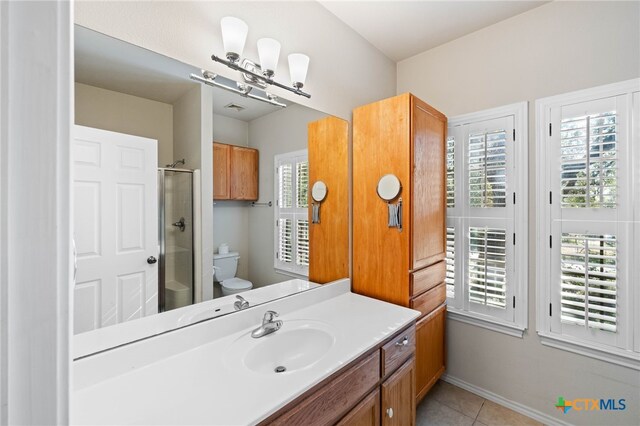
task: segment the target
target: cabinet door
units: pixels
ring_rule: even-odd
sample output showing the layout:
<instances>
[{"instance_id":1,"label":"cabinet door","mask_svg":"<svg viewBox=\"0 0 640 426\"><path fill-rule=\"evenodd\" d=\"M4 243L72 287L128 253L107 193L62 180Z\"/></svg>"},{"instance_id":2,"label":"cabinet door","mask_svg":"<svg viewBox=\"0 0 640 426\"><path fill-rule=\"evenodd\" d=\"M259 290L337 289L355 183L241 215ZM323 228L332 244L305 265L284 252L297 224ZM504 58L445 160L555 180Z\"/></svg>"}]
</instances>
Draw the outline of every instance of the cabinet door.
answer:
<instances>
[{"instance_id":1,"label":"cabinet door","mask_svg":"<svg viewBox=\"0 0 640 426\"><path fill-rule=\"evenodd\" d=\"M231 146L230 165L231 176L230 183L230 198L236 200L250 200L254 201L258 199L258 150L235 146Z\"/></svg>"},{"instance_id":2,"label":"cabinet door","mask_svg":"<svg viewBox=\"0 0 640 426\"><path fill-rule=\"evenodd\" d=\"M353 266L352 287L354 292L404 306L408 306L409 299L410 241L410 156L410 95L404 94L360 107L353 111L353 163L352 167L353 185L352 189L353 199L353 242L352 246ZM403 228L401 232L396 228L388 228L388 204L377 195L377 182L386 174L395 174L402 184L400 196L403 200L402 217Z\"/></svg>"},{"instance_id":3,"label":"cabinet door","mask_svg":"<svg viewBox=\"0 0 640 426\"><path fill-rule=\"evenodd\" d=\"M415 393L415 362L412 357L390 377L381 385L382 393L382 425L387 426L394 426L392 425L404 426L415 425L416 401L414 397Z\"/></svg>"},{"instance_id":4,"label":"cabinet door","mask_svg":"<svg viewBox=\"0 0 640 426\"><path fill-rule=\"evenodd\" d=\"M419 269L444 259L445 255L446 234L446 195L445 138L447 123L445 116L425 103L412 96L412 163L413 176L412 199L412 270Z\"/></svg>"},{"instance_id":5,"label":"cabinet door","mask_svg":"<svg viewBox=\"0 0 640 426\"><path fill-rule=\"evenodd\" d=\"M426 394L445 370L445 331L446 305L443 304L432 312L417 322L416 327L416 400L418 403Z\"/></svg>"},{"instance_id":6,"label":"cabinet door","mask_svg":"<svg viewBox=\"0 0 640 426\"><path fill-rule=\"evenodd\" d=\"M213 142L213 200L226 200L230 198L230 183L229 179L230 165L230 147L231 146Z\"/></svg>"},{"instance_id":7,"label":"cabinet door","mask_svg":"<svg viewBox=\"0 0 640 426\"><path fill-rule=\"evenodd\" d=\"M361 402L348 413L337 425L340 426L376 426L380 424L380 391L376 388Z\"/></svg>"}]
</instances>

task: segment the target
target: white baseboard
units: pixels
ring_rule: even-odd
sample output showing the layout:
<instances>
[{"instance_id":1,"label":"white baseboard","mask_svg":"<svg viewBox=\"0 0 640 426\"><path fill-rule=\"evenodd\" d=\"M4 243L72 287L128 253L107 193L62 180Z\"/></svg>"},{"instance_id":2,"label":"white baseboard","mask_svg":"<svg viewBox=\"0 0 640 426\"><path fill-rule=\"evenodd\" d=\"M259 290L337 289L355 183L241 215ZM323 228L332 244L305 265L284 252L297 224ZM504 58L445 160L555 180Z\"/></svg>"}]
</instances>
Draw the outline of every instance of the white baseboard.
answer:
<instances>
[{"instance_id":1,"label":"white baseboard","mask_svg":"<svg viewBox=\"0 0 640 426\"><path fill-rule=\"evenodd\" d=\"M538 421L546 425L554 425L571 426L571 423L566 422L534 409L520 403L509 400L502 396L479 387L447 374L444 374L441 378L442 380L459 387L512 410Z\"/></svg>"}]
</instances>

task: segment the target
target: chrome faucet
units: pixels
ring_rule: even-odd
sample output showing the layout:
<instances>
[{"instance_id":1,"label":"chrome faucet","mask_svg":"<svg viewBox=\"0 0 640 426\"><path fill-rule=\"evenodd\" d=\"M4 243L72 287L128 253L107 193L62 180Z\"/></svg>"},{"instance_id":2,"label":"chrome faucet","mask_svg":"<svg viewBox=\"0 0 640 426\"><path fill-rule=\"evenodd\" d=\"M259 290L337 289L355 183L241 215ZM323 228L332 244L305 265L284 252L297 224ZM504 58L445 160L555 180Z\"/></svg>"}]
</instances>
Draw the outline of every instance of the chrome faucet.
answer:
<instances>
[{"instance_id":1,"label":"chrome faucet","mask_svg":"<svg viewBox=\"0 0 640 426\"><path fill-rule=\"evenodd\" d=\"M261 326L252 331L251 336L254 338L258 338L263 337L269 334L273 333L281 328L283 324L282 320L273 321L276 316L277 318L278 313L274 311L267 311L264 316Z\"/></svg>"},{"instance_id":2,"label":"chrome faucet","mask_svg":"<svg viewBox=\"0 0 640 426\"><path fill-rule=\"evenodd\" d=\"M250 305L249 302L239 295L236 295L236 299L239 299L235 302L234 303L234 307L237 311L249 308Z\"/></svg>"}]
</instances>

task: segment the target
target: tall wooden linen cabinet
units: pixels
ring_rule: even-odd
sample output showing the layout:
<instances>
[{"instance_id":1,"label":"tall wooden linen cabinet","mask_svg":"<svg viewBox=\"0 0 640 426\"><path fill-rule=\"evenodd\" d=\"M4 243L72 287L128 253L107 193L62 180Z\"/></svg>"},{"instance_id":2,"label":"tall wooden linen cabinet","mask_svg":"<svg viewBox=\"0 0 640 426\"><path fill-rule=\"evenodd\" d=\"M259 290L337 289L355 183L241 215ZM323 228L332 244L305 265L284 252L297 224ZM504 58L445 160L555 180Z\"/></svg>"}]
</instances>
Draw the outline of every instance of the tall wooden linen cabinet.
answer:
<instances>
[{"instance_id":1,"label":"tall wooden linen cabinet","mask_svg":"<svg viewBox=\"0 0 640 426\"><path fill-rule=\"evenodd\" d=\"M422 313L416 324L416 400L420 401L445 370L445 341L446 291L445 282L446 218L446 178L445 159L447 119L443 114L411 94L407 93L357 108L353 113L353 266L352 287L354 292L418 310ZM384 175L395 175L401 186L398 196L386 202L378 193L378 182ZM401 226L389 221L392 211L399 217Z\"/></svg>"}]
</instances>

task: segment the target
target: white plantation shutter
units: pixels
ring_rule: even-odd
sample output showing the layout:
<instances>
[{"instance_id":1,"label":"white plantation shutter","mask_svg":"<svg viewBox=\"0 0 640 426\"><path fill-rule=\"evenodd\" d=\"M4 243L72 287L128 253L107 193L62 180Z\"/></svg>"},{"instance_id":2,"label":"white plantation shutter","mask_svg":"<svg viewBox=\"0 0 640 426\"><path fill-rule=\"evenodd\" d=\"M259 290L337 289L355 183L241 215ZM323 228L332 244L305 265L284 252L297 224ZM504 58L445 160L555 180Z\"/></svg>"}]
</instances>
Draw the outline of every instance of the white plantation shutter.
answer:
<instances>
[{"instance_id":1,"label":"white plantation shutter","mask_svg":"<svg viewBox=\"0 0 640 426\"><path fill-rule=\"evenodd\" d=\"M308 208L308 197L307 193L309 173L308 172L308 163L305 159L304 161L296 163L296 202L297 208Z\"/></svg>"},{"instance_id":2,"label":"white plantation shutter","mask_svg":"<svg viewBox=\"0 0 640 426\"><path fill-rule=\"evenodd\" d=\"M278 207L281 209L288 209L293 207L293 164L290 162L283 162L278 168Z\"/></svg>"},{"instance_id":3,"label":"white plantation shutter","mask_svg":"<svg viewBox=\"0 0 640 426\"><path fill-rule=\"evenodd\" d=\"M520 129L526 128L526 104L522 103L450 119L447 140L447 226L446 281L448 303L454 318L466 321L472 317L474 325L486 321L492 324L489 328L503 330L507 328L522 330L526 327L526 277L527 270L526 241L526 149L526 132L516 141L516 119ZM515 209L518 190L520 194L519 210ZM520 228L516 226L516 214L521 216ZM516 235L516 228L522 230L520 235ZM521 303L517 311L517 299Z\"/></svg>"},{"instance_id":4,"label":"white plantation shutter","mask_svg":"<svg viewBox=\"0 0 640 426\"><path fill-rule=\"evenodd\" d=\"M536 145L538 170L539 238L537 242L537 331L543 343L640 371L640 190L640 78L536 100L538 137Z\"/></svg>"},{"instance_id":5,"label":"white plantation shutter","mask_svg":"<svg viewBox=\"0 0 640 426\"><path fill-rule=\"evenodd\" d=\"M549 181L549 197L548 204L550 231L547 255L550 259L548 300L550 321L547 331L586 342L593 342L624 349L632 332L630 323L631 307L630 275L633 244L633 208L632 177L628 101L625 96L611 96L597 99L560 105L549 109L550 116L546 170Z\"/></svg>"},{"instance_id":6,"label":"white plantation shutter","mask_svg":"<svg viewBox=\"0 0 640 426\"><path fill-rule=\"evenodd\" d=\"M596 208L600 207L609 208L615 208L617 191L616 177L617 171L617 115L615 111L606 111L589 115L571 116L562 119L560 126L561 203L563 208Z\"/></svg>"},{"instance_id":7,"label":"white plantation shutter","mask_svg":"<svg viewBox=\"0 0 640 426\"><path fill-rule=\"evenodd\" d=\"M298 219L296 227L297 231L297 236L296 234L297 241L296 260L296 264L299 266L308 267L309 263L309 226L308 219Z\"/></svg>"},{"instance_id":8,"label":"white plantation shutter","mask_svg":"<svg viewBox=\"0 0 640 426\"><path fill-rule=\"evenodd\" d=\"M563 233L561 240L561 321L568 323L615 332L617 320L617 247L615 235L604 235Z\"/></svg>"},{"instance_id":9,"label":"white plantation shutter","mask_svg":"<svg viewBox=\"0 0 640 426\"><path fill-rule=\"evenodd\" d=\"M455 208L455 136L448 136L447 139L446 164L446 176L447 182L446 181L447 188L446 186L447 206L449 208Z\"/></svg>"},{"instance_id":10,"label":"white plantation shutter","mask_svg":"<svg viewBox=\"0 0 640 426\"><path fill-rule=\"evenodd\" d=\"M469 203L471 207L506 207L506 179L507 175L506 156L507 131L512 129L499 128L490 128L481 132L470 134L468 140L468 191Z\"/></svg>"},{"instance_id":11,"label":"white plantation shutter","mask_svg":"<svg viewBox=\"0 0 640 426\"><path fill-rule=\"evenodd\" d=\"M283 263L290 264L293 259L293 224L291 218L280 218L278 221L278 248L277 259Z\"/></svg>"},{"instance_id":12,"label":"white plantation shutter","mask_svg":"<svg viewBox=\"0 0 640 426\"><path fill-rule=\"evenodd\" d=\"M513 292L514 281L512 274L514 266L514 206L513 197L516 169L515 165L513 132L514 126L514 116L498 118L470 123L465 134L466 147L467 219L465 224L466 258L466 299L468 311L510 322L514 321Z\"/></svg>"},{"instance_id":13,"label":"white plantation shutter","mask_svg":"<svg viewBox=\"0 0 640 426\"><path fill-rule=\"evenodd\" d=\"M308 276L309 254L309 231L307 205L308 207L308 163L306 150L286 154L276 155L274 160L276 172L275 191L278 197L275 212L276 219L275 238L275 254L274 267L278 270Z\"/></svg>"},{"instance_id":14,"label":"white plantation shutter","mask_svg":"<svg viewBox=\"0 0 640 426\"><path fill-rule=\"evenodd\" d=\"M455 227L447 227L446 232L446 259L445 257L446 265L446 273L445 277L446 289L446 297L451 299L455 297Z\"/></svg>"},{"instance_id":15,"label":"white plantation shutter","mask_svg":"<svg viewBox=\"0 0 640 426\"><path fill-rule=\"evenodd\" d=\"M469 233L468 278L469 302L505 309L507 293L506 288L507 283L506 277L507 273L506 264L506 231L502 229L495 229L484 227L469 227Z\"/></svg>"}]
</instances>

